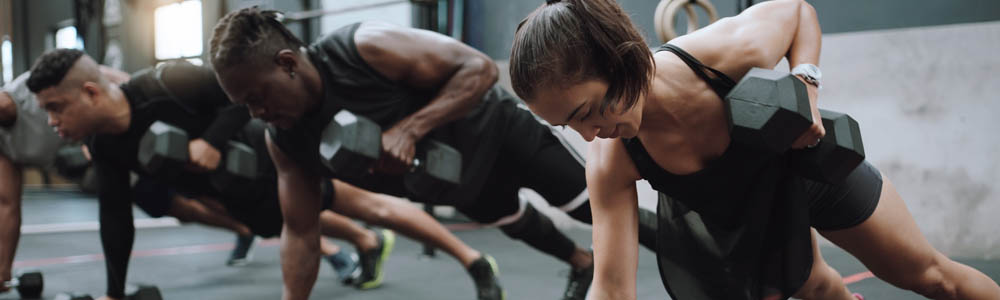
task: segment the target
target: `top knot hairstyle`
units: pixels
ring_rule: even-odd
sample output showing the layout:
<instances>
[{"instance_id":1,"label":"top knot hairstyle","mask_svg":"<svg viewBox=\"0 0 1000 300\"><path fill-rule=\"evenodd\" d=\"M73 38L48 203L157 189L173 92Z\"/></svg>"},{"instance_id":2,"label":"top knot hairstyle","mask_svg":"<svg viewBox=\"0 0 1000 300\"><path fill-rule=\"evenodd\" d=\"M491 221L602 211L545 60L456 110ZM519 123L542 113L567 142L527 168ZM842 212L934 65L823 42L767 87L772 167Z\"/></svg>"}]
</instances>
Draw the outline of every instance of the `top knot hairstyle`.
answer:
<instances>
[{"instance_id":1,"label":"top knot hairstyle","mask_svg":"<svg viewBox=\"0 0 1000 300\"><path fill-rule=\"evenodd\" d=\"M639 32L629 18L614 0L547 0L545 4L535 10L519 24L515 33L510 61L510 71L513 88L520 97L527 100L534 96L540 86L556 85L560 87L567 87L588 80L602 80L610 85L600 108L601 113L620 104L623 111L630 109L649 88L649 82L654 68L652 55Z\"/></svg>"},{"instance_id":2,"label":"top knot hairstyle","mask_svg":"<svg viewBox=\"0 0 1000 300\"><path fill-rule=\"evenodd\" d=\"M31 73L26 83L29 90L33 93L38 93L48 88L59 85L68 72L85 53L83 51L75 49L55 49L45 53L38 58L31 69Z\"/></svg>"},{"instance_id":3,"label":"top knot hairstyle","mask_svg":"<svg viewBox=\"0 0 1000 300\"><path fill-rule=\"evenodd\" d=\"M262 10L255 6L231 12L222 17L214 28L210 43L210 57L213 67L219 71L243 64L270 61L276 53L284 49L297 50L305 44L293 34L282 24L283 13L273 10Z\"/></svg>"}]
</instances>

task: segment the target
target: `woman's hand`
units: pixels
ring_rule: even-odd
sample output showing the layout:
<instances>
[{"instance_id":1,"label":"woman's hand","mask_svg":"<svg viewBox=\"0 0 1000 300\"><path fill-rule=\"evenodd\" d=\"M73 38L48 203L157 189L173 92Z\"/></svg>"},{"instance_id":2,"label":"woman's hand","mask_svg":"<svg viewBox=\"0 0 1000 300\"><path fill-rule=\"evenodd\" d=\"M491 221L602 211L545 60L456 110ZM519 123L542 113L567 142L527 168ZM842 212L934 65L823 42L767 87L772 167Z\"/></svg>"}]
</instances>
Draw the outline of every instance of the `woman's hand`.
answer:
<instances>
[{"instance_id":1,"label":"woman's hand","mask_svg":"<svg viewBox=\"0 0 1000 300\"><path fill-rule=\"evenodd\" d=\"M793 149L797 149L810 148L816 146L825 135L825 129L822 123L822 119L818 110L817 102L818 94L818 88L812 84L806 83L805 84L807 88L812 116L814 122L803 134L798 137L791 147Z\"/></svg>"}]
</instances>

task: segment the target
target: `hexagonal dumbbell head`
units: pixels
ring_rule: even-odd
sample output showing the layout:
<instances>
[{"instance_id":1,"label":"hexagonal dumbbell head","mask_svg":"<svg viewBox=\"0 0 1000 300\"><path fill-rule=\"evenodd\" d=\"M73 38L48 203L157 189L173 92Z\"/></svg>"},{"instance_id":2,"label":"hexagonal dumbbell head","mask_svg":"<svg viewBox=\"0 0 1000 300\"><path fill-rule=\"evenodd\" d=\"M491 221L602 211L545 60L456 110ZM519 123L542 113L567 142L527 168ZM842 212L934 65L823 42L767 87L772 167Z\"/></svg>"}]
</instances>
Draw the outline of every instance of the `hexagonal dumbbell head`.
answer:
<instances>
[{"instance_id":1,"label":"hexagonal dumbbell head","mask_svg":"<svg viewBox=\"0 0 1000 300\"><path fill-rule=\"evenodd\" d=\"M426 200L434 200L429 198L439 197L439 193L461 182L462 154L455 149L446 144L431 140L424 140L417 147L416 159L419 163L415 165L413 170L404 176L404 186L413 194Z\"/></svg>"},{"instance_id":2,"label":"hexagonal dumbbell head","mask_svg":"<svg viewBox=\"0 0 1000 300\"><path fill-rule=\"evenodd\" d=\"M184 164L189 160L188 149L189 140L186 131L177 127L168 124L161 121L156 121L149 128L140 140L138 155L138 160L141 166L149 173L172 178L178 176L183 169Z\"/></svg>"},{"instance_id":3,"label":"hexagonal dumbbell head","mask_svg":"<svg viewBox=\"0 0 1000 300\"><path fill-rule=\"evenodd\" d=\"M241 191L253 191L247 186L253 183L257 176L257 158L256 151L249 146L243 143L235 141L229 141L224 155L224 159L219 168L211 177L211 183L216 190L226 195L235 196L239 196Z\"/></svg>"},{"instance_id":4,"label":"hexagonal dumbbell head","mask_svg":"<svg viewBox=\"0 0 1000 300\"><path fill-rule=\"evenodd\" d=\"M94 300L94 298L88 294L76 293L60 293L53 298L53 300Z\"/></svg>"},{"instance_id":5,"label":"hexagonal dumbbell head","mask_svg":"<svg viewBox=\"0 0 1000 300\"><path fill-rule=\"evenodd\" d=\"M792 166L804 177L828 183L840 183L865 159L865 154L859 126L856 120L845 114L826 110L820 109L822 119L826 134L816 147L792 152L791 156Z\"/></svg>"},{"instance_id":6,"label":"hexagonal dumbbell head","mask_svg":"<svg viewBox=\"0 0 1000 300\"><path fill-rule=\"evenodd\" d=\"M381 153L381 127L376 123L368 119L354 114L343 109L335 115L322 132L319 150L321 160L326 167L339 176L356 177L366 173Z\"/></svg>"},{"instance_id":7,"label":"hexagonal dumbbell head","mask_svg":"<svg viewBox=\"0 0 1000 300\"><path fill-rule=\"evenodd\" d=\"M725 98L726 113L730 123L730 133L732 139L772 153L781 153L787 150L791 145L813 122L807 90L803 82L788 73L765 69L753 68L748 72Z\"/></svg>"},{"instance_id":8,"label":"hexagonal dumbbell head","mask_svg":"<svg viewBox=\"0 0 1000 300\"><path fill-rule=\"evenodd\" d=\"M135 293L126 298L136 300L162 300L162 296L159 290L156 286L144 285L140 285Z\"/></svg>"},{"instance_id":9,"label":"hexagonal dumbbell head","mask_svg":"<svg viewBox=\"0 0 1000 300\"><path fill-rule=\"evenodd\" d=\"M33 299L34 298L38 298L42 295L44 284L43 275L39 272L26 272L18 277L16 288L19 294L23 298Z\"/></svg>"}]
</instances>

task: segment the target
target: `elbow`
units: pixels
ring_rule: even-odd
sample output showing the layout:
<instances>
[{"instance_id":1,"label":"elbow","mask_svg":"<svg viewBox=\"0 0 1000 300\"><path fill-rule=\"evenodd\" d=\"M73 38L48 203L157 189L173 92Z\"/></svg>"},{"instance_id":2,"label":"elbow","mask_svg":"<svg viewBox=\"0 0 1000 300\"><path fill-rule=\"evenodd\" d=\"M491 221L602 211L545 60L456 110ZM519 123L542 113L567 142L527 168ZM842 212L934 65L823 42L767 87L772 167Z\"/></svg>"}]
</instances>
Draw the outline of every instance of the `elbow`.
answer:
<instances>
[{"instance_id":1,"label":"elbow","mask_svg":"<svg viewBox=\"0 0 1000 300\"><path fill-rule=\"evenodd\" d=\"M494 61L484 54L480 54L476 56L469 62L471 66L475 68L481 79L482 85L486 87L487 89L496 83L499 76L499 71Z\"/></svg>"}]
</instances>

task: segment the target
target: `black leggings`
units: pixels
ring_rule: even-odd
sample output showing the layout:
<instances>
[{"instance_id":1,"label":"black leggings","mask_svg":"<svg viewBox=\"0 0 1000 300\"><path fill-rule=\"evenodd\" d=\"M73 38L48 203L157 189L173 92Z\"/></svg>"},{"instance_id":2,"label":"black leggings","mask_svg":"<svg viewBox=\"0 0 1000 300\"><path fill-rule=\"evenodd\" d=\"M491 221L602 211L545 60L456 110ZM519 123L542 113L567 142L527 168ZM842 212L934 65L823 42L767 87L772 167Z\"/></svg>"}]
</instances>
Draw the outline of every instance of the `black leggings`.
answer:
<instances>
[{"instance_id":1,"label":"black leggings","mask_svg":"<svg viewBox=\"0 0 1000 300\"><path fill-rule=\"evenodd\" d=\"M456 209L479 223L494 223L502 218L516 214L522 209L518 195L520 188L529 188L540 194L549 204L566 212L575 219L588 224L592 223L583 161L573 148L547 126L540 123L527 111L519 110L512 120L499 155L477 200L460 204Z\"/></svg>"}]
</instances>

